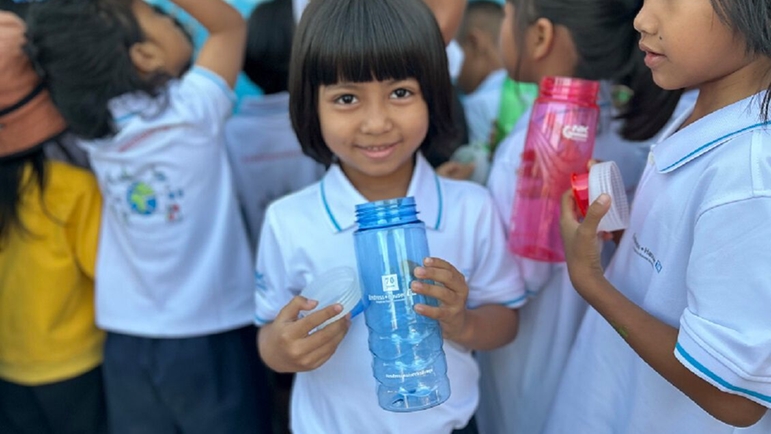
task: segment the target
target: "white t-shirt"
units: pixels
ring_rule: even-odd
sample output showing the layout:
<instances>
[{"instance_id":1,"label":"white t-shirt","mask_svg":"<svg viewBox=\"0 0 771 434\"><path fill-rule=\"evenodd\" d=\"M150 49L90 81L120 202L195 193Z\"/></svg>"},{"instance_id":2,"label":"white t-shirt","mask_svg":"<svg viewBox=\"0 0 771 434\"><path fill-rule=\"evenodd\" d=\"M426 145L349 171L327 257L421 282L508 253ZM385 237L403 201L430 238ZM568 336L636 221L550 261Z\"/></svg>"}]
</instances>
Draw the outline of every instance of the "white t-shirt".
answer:
<instances>
[{"instance_id":1,"label":"white t-shirt","mask_svg":"<svg viewBox=\"0 0 771 434\"><path fill-rule=\"evenodd\" d=\"M771 259L771 224L771 123L761 124L757 99L761 94L730 105L676 131L690 113L685 113L653 149L632 209L631 222L606 273L610 282L630 299L658 319L680 330L674 355L684 366L720 390L741 395L771 408L771 274L767 272ZM547 433L605 434L644 433L687 433L714 434L771 432L771 414L767 413L756 425L742 430L717 421L648 366L595 310L589 310L582 324L559 389Z\"/></svg>"},{"instance_id":2,"label":"white t-shirt","mask_svg":"<svg viewBox=\"0 0 771 434\"><path fill-rule=\"evenodd\" d=\"M513 433L540 433L547 421L560 379L579 326L588 306L572 287L565 263L547 263L517 257L525 278L530 299L520 311L520 329L516 339L505 346L489 352L477 353L482 373L481 383L482 397L477 417L481 434ZM617 161L623 176L627 191L631 193L635 187L645 164L649 142L629 142L616 133L621 123L613 120L614 113L609 102L609 87L603 84L600 96L601 114L594 154L596 159ZM520 120L510 138L501 145L494 161L495 175L488 182L503 215L510 216L514 195L517 171L530 117L529 112ZM693 98L682 98L678 108L681 113L693 105ZM604 253L612 253L612 246L606 246Z\"/></svg>"},{"instance_id":3,"label":"white t-shirt","mask_svg":"<svg viewBox=\"0 0 771 434\"><path fill-rule=\"evenodd\" d=\"M119 131L112 139L84 143L105 200L97 263L96 288L96 316L98 326L106 330L145 337L185 337L216 333L251 323L253 311L253 277L247 239L234 194L233 181L224 146L223 125L232 110L234 95L223 79L200 67L195 67L181 79L170 83L164 95L155 99L137 95L127 95L111 101L111 109Z\"/></svg>"},{"instance_id":4,"label":"white t-shirt","mask_svg":"<svg viewBox=\"0 0 771 434\"><path fill-rule=\"evenodd\" d=\"M466 425L477 406L479 371L470 351L446 340L444 344L452 393L447 402L434 408L412 413L394 413L383 410L377 404L376 385L371 366L372 360L367 341L368 333L363 314L353 318L350 329L332 357L318 369L297 374L291 399L291 424L293 432L300 434L355 433L446 433ZM285 305L319 274L333 267L342 266L356 267L353 236L355 228L355 205L368 202L351 184L337 165L333 165L319 183L274 202L267 210L257 261L256 322L261 325L270 322ZM470 291L467 305L500 304L515 308L525 301L523 285L512 257L505 249L503 230L491 199L483 187L467 182L448 180L437 176L423 157L419 155L407 195L415 197L420 219L425 222L430 253L448 261L466 276Z\"/></svg>"},{"instance_id":5,"label":"white t-shirt","mask_svg":"<svg viewBox=\"0 0 771 434\"><path fill-rule=\"evenodd\" d=\"M237 194L251 242L251 251L255 253L265 211L269 203L285 195L298 190L319 180L325 171L324 166L304 155L292 128L289 113L289 96L288 91L259 97L244 97L240 103L238 113L228 120L225 129L226 143L236 185Z\"/></svg>"},{"instance_id":6,"label":"white t-shirt","mask_svg":"<svg viewBox=\"0 0 771 434\"><path fill-rule=\"evenodd\" d=\"M464 109L469 132L469 139L470 143L485 143L489 142L490 134L493 127L493 123L498 117L504 81L506 80L507 72L503 69L491 72L474 91L461 99Z\"/></svg>"}]
</instances>

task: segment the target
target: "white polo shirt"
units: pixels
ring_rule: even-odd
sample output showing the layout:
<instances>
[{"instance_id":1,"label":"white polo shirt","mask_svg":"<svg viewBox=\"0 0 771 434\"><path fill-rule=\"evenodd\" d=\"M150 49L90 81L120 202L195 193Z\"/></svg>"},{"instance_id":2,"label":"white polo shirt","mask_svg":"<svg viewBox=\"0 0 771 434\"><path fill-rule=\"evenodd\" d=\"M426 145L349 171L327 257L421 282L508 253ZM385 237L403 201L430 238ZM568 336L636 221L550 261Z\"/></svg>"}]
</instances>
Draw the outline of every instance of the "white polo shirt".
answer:
<instances>
[{"instance_id":1,"label":"white polo shirt","mask_svg":"<svg viewBox=\"0 0 771 434\"><path fill-rule=\"evenodd\" d=\"M632 211L631 222L606 273L610 282L632 300L661 321L680 329L674 356L691 371L720 390L741 395L771 408L771 275L768 271L771 260L771 224L771 124L759 121L758 99L762 93L715 112L676 132L690 113L684 114L652 151ZM687 433L714 434L771 432L771 412L751 428L740 430L717 421L649 367L592 308L585 317L560 386L547 433L605 434L642 433Z\"/></svg>"},{"instance_id":2,"label":"white polo shirt","mask_svg":"<svg viewBox=\"0 0 771 434\"><path fill-rule=\"evenodd\" d=\"M470 351L448 341L444 344L452 392L447 402L431 409L412 413L394 413L383 410L377 405L376 385L371 366L372 358L367 345L368 331L362 314L352 319L351 327L332 358L315 371L297 373L293 389L291 407L291 428L297 434L395 433L448 433L467 424L477 405L479 371ZM257 324L264 324L273 320L279 311L316 276L333 267L342 266L356 267L353 236L355 228L355 205L368 202L351 184L337 165L333 165L320 182L275 202L268 208L261 238L257 262L258 282L256 294ZM430 254L447 260L466 276L470 291L467 305L501 304L514 308L521 306L525 299L524 288L512 257L506 252L503 229L491 199L483 187L468 182L448 180L437 176L423 157L419 155L407 195L415 197L420 219L426 223Z\"/></svg>"},{"instance_id":3,"label":"white polo shirt","mask_svg":"<svg viewBox=\"0 0 771 434\"><path fill-rule=\"evenodd\" d=\"M233 181L224 146L223 126L232 110L234 95L223 79L200 67L195 67L181 79L170 83L164 95L155 99L129 94L110 102L119 131L114 138L84 143L100 185L104 203L96 277L96 315L98 327L109 331L148 337L188 337L224 331L251 323L253 312L253 276L247 239L234 194Z\"/></svg>"},{"instance_id":4,"label":"white polo shirt","mask_svg":"<svg viewBox=\"0 0 771 434\"><path fill-rule=\"evenodd\" d=\"M493 122L497 119L500 106L504 82L507 76L506 69L500 69L490 73L479 85L473 92L461 98L469 131L469 143L488 143L491 131L493 127Z\"/></svg>"},{"instance_id":5,"label":"white polo shirt","mask_svg":"<svg viewBox=\"0 0 771 434\"><path fill-rule=\"evenodd\" d=\"M231 162L238 198L252 245L250 250L255 253L265 211L270 202L319 180L325 171L325 167L304 154L292 128L289 112L289 92L283 92L269 95L242 98L237 114L228 120L225 130L227 150Z\"/></svg>"}]
</instances>

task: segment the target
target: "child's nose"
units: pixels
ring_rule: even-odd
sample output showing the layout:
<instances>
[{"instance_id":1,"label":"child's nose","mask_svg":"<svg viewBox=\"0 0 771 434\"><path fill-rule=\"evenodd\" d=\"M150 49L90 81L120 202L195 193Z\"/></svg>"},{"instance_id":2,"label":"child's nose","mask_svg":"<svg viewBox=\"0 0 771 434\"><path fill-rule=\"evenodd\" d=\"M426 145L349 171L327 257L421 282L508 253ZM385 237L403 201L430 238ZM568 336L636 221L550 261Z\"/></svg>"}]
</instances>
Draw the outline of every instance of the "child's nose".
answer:
<instances>
[{"instance_id":1,"label":"child's nose","mask_svg":"<svg viewBox=\"0 0 771 434\"><path fill-rule=\"evenodd\" d=\"M636 30L643 35L651 35L656 33L656 30L654 21L655 21L649 12L649 8L645 6L645 2L643 6L638 13L633 21L633 25Z\"/></svg>"},{"instance_id":2,"label":"child's nose","mask_svg":"<svg viewBox=\"0 0 771 434\"><path fill-rule=\"evenodd\" d=\"M361 128L363 133L373 135L381 134L390 130L393 125L388 109L378 104L373 104L366 113Z\"/></svg>"}]
</instances>

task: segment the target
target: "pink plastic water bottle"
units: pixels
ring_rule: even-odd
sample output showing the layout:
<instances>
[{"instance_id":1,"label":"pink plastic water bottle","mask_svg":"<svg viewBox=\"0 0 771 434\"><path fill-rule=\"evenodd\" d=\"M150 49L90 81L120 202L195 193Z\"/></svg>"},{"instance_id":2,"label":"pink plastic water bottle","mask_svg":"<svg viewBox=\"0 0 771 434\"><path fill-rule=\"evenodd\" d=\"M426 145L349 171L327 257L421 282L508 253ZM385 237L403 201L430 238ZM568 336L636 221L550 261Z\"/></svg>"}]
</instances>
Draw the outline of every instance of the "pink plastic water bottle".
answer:
<instances>
[{"instance_id":1,"label":"pink plastic water bottle","mask_svg":"<svg viewBox=\"0 0 771 434\"><path fill-rule=\"evenodd\" d=\"M541 81L539 95L534 104L530 120L520 168L517 174L517 184L511 217L510 231L508 243L510 251L518 255L539 261L564 262L564 251L559 230L560 199L563 193L571 187L571 177L573 173L583 173L592 154L594 145L599 112L596 102L599 88L599 82L563 77L546 77Z\"/></svg>"}]
</instances>

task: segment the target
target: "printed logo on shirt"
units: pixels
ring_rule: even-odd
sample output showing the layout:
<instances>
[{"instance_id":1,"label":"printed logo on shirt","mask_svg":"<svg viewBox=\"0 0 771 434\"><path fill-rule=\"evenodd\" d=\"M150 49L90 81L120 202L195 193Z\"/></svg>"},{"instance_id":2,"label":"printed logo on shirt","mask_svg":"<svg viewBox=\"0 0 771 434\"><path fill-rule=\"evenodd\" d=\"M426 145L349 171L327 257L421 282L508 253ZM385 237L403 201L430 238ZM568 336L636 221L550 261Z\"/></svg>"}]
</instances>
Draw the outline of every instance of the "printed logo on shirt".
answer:
<instances>
[{"instance_id":1,"label":"printed logo on shirt","mask_svg":"<svg viewBox=\"0 0 771 434\"><path fill-rule=\"evenodd\" d=\"M636 254L642 258L652 266L657 273L659 273L662 271L663 267L660 261L656 257L654 253L648 248L641 245L637 237L637 234L634 234L633 237L634 250Z\"/></svg>"},{"instance_id":2,"label":"printed logo on shirt","mask_svg":"<svg viewBox=\"0 0 771 434\"><path fill-rule=\"evenodd\" d=\"M262 291L266 291L267 289L267 285L265 281L265 277L263 273L257 272L255 272L255 285L258 290Z\"/></svg>"},{"instance_id":3,"label":"printed logo on shirt","mask_svg":"<svg viewBox=\"0 0 771 434\"><path fill-rule=\"evenodd\" d=\"M173 186L164 172L154 169L138 174L132 174L124 169L117 173L108 173L104 178L104 187L105 199L113 212L120 216L125 223L129 224L140 219L145 219L152 216L162 215L164 220L170 223L180 221L183 217L181 205L181 200L184 195L184 190Z\"/></svg>"}]
</instances>

